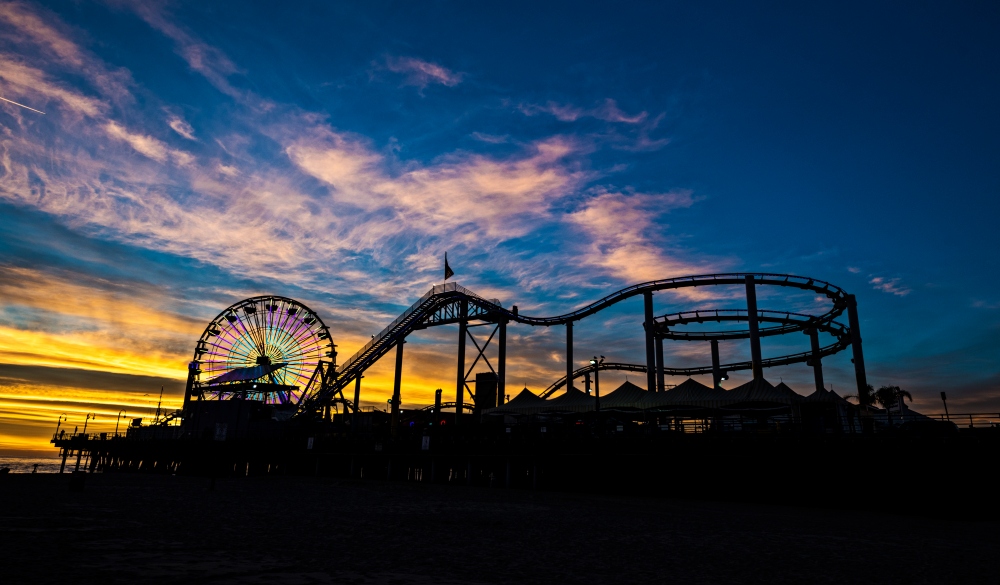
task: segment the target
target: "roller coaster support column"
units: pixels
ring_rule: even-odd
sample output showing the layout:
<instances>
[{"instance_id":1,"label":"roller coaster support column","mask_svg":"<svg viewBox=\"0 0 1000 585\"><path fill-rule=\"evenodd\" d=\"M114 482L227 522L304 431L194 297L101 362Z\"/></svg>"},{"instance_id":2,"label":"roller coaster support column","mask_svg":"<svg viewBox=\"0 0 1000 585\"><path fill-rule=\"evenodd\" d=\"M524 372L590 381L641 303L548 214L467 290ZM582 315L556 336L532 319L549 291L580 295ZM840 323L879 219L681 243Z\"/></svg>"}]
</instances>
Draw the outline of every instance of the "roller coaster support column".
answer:
<instances>
[{"instance_id":1,"label":"roller coaster support column","mask_svg":"<svg viewBox=\"0 0 1000 585\"><path fill-rule=\"evenodd\" d=\"M456 405L456 414L455 423L459 424L462 412L464 402L465 382L465 349L467 333L467 301L463 300L460 306L459 339L458 349L457 370Z\"/></svg>"},{"instance_id":2,"label":"roller coaster support column","mask_svg":"<svg viewBox=\"0 0 1000 585\"><path fill-rule=\"evenodd\" d=\"M759 324L757 318L757 305L754 279L753 275L746 275L745 280L751 348L752 370L754 380L763 378L761 349L759 331Z\"/></svg>"},{"instance_id":3,"label":"roller coaster support column","mask_svg":"<svg viewBox=\"0 0 1000 585\"><path fill-rule=\"evenodd\" d=\"M403 358L403 348L406 341L401 339L397 344L395 367L394 387L392 399L391 412L391 434L393 438L397 438L398 430L400 407L401 381Z\"/></svg>"},{"instance_id":4,"label":"roller coaster support column","mask_svg":"<svg viewBox=\"0 0 1000 585\"><path fill-rule=\"evenodd\" d=\"M352 424L352 433L358 434L359 428L360 420L359 422L360 402L361 380L363 376L359 374L356 378L354 396L354 410Z\"/></svg>"},{"instance_id":5,"label":"roller coaster support column","mask_svg":"<svg viewBox=\"0 0 1000 585\"><path fill-rule=\"evenodd\" d=\"M647 388L651 392L656 392L656 366L654 332L654 318L653 299L652 292L648 291L644 293L644 306L645 318L644 323L646 343Z\"/></svg>"},{"instance_id":6,"label":"roller coaster support column","mask_svg":"<svg viewBox=\"0 0 1000 585\"><path fill-rule=\"evenodd\" d=\"M663 337L656 337L656 370L657 392L665 392L665 387L664 363L663 342Z\"/></svg>"},{"instance_id":7,"label":"roller coaster support column","mask_svg":"<svg viewBox=\"0 0 1000 585\"><path fill-rule=\"evenodd\" d=\"M818 334L818 329L809 329L808 333L810 337L812 356L809 364L813 366L816 390L824 390L824 382Z\"/></svg>"},{"instance_id":8,"label":"roller coaster support column","mask_svg":"<svg viewBox=\"0 0 1000 585\"><path fill-rule=\"evenodd\" d=\"M507 320L501 320L498 324L499 331L498 348L497 375L498 380L497 397L497 406L503 406L506 394L505 391L506 335Z\"/></svg>"},{"instance_id":9,"label":"roller coaster support column","mask_svg":"<svg viewBox=\"0 0 1000 585\"><path fill-rule=\"evenodd\" d=\"M573 321L567 321L566 326L566 342L567 346L566 353L566 369L567 373L566 377L567 383L566 381L567 392L570 392L573 388Z\"/></svg>"},{"instance_id":10,"label":"roller coaster support column","mask_svg":"<svg viewBox=\"0 0 1000 585\"><path fill-rule=\"evenodd\" d=\"M861 337L856 298L852 293L846 296L848 307L848 314L851 337L853 356L859 400L859 404L863 406L867 405L865 398L867 395L867 382L862 347L862 339Z\"/></svg>"},{"instance_id":11,"label":"roller coaster support column","mask_svg":"<svg viewBox=\"0 0 1000 585\"><path fill-rule=\"evenodd\" d=\"M711 345L712 369L713 380L715 388L721 388L722 372L720 366L720 361L718 341L714 339L710 341Z\"/></svg>"},{"instance_id":12,"label":"roller coaster support column","mask_svg":"<svg viewBox=\"0 0 1000 585\"><path fill-rule=\"evenodd\" d=\"M188 366L189 370L186 386L182 409L183 414L185 417L190 416L190 412L189 408L190 402L194 388L194 380L198 373L200 373L198 361L191 361Z\"/></svg>"}]
</instances>

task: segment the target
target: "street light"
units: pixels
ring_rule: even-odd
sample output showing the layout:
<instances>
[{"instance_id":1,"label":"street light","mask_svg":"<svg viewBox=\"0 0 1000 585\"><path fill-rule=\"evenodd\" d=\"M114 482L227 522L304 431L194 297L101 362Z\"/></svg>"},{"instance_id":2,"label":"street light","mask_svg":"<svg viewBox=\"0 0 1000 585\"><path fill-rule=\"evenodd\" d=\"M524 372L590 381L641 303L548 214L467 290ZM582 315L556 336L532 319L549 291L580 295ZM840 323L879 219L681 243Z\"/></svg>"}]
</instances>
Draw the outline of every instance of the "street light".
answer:
<instances>
[{"instance_id":1,"label":"street light","mask_svg":"<svg viewBox=\"0 0 1000 585\"><path fill-rule=\"evenodd\" d=\"M597 414L599 424L600 418L600 402L599 379L599 365L603 363L605 359L603 355L598 359L596 355L590 360L590 364L593 366L594 376L595 406L595 411Z\"/></svg>"},{"instance_id":2,"label":"street light","mask_svg":"<svg viewBox=\"0 0 1000 585\"><path fill-rule=\"evenodd\" d=\"M96 419L96 413L88 413L85 420L85 425L83 430L83 434L86 435L86 431L88 422L92 417L95 421Z\"/></svg>"},{"instance_id":3,"label":"street light","mask_svg":"<svg viewBox=\"0 0 1000 585\"><path fill-rule=\"evenodd\" d=\"M126 409L123 409L119 411L118 415L118 419L116 421L116 425L115 434L117 437L119 425L120 420L122 417L127 411Z\"/></svg>"},{"instance_id":4,"label":"street light","mask_svg":"<svg viewBox=\"0 0 1000 585\"><path fill-rule=\"evenodd\" d=\"M62 413L57 419L57 423L56 434L58 435L61 423L62 422L68 420L67 414L66 413Z\"/></svg>"}]
</instances>

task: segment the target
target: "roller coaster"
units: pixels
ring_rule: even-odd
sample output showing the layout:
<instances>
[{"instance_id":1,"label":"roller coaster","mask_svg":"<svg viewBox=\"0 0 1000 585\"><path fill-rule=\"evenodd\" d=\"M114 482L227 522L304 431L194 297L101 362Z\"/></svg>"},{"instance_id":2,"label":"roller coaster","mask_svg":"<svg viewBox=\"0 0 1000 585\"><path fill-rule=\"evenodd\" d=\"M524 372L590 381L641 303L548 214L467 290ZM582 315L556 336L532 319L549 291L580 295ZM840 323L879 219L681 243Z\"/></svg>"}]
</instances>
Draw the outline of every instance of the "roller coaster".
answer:
<instances>
[{"instance_id":1,"label":"roller coaster","mask_svg":"<svg viewBox=\"0 0 1000 585\"><path fill-rule=\"evenodd\" d=\"M629 286L569 313L552 317L537 317L520 314L516 305L506 308L498 300L484 298L453 282L433 287L341 365L327 327L315 312L293 300L274 296L255 297L233 304L209 324L199 341L190 367L184 409L193 400L256 396L295 417L320 417L335 404L343 405L345 412L359 412L362 374L395 347L396 357L392 413L398 421L404 343L408 335L426 328L458 324L455 400L442 405L465 411L470 375L482 359L496 377L500 400L505 396L507 325L514 323L538 327L565 326L566 335L566 374L540 393L544 399L564 387L573 388L575 379L596 371L613 369L646 373L647 388L653 392L666 390L665 376L712 374L716 387L732 371L751 370L755 379L763 378L763 369L797 363L812 365L817 388L823 388L822 359L851 347L858 389L867 388L856 298L830 282L795 275L764 273L722 273L655 280ZM645 364L594 362L580 369L573 366L573 324L623 301L641 295L644 301ZM745 287L746 308L698 310L654 316L654 292L691 288L735 285ZM758 286L791 288L815 293L830 300L830 309L816 315L757 308ZM694 367L675 368L664 365L663 340L711 343L711 364ZM761 357L760 338L803 332L810 337L811 350L768 358ZM750 340L751 360L720 364L718 342L728 340ZM720 331L690 331L683 326L710 323L746 323L745 328ZM481 346L469 332L469 327L493 326L493 331ZM466 340L471 340L478 354L468 368L466 363ZM486 359L485 350L495 340L497 347L496 368ZM821 347L819 333L831 335L833 343ZM344 395L353 381L354 396ZM847 313L847 325L836 320Z\"/></svg>"}]
</instances>

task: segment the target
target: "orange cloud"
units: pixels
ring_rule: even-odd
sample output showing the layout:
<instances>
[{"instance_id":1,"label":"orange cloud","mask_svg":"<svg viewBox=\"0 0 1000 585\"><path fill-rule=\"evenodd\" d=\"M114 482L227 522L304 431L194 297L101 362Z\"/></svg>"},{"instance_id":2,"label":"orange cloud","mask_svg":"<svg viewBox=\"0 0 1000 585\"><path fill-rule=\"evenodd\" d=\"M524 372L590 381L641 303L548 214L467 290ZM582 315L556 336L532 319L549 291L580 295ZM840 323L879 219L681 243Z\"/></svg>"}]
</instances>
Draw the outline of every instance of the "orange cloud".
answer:
<instances>
[{"instance_id":1,"label":"orange cloud","mask_svg":"<svg viewBox=\"0 0 1000 585\"><path fill-rule=\"evenodd\" d=\"M675 209L689 207L695 202L690 191L681 190L660 194L630 194L614 192L604 192L590 200L579 210L569 215L569 221L583 229L590 239L584 259L587 264L601 268L624 282L642 282L670 277L711 272L710 267L686 262L669 253L664 246L655 244L651 234L665 229L664 225L653 225L657 216ZM698 296L694 289L684 289L688 295Z\"/></svg>"}]
</instances>

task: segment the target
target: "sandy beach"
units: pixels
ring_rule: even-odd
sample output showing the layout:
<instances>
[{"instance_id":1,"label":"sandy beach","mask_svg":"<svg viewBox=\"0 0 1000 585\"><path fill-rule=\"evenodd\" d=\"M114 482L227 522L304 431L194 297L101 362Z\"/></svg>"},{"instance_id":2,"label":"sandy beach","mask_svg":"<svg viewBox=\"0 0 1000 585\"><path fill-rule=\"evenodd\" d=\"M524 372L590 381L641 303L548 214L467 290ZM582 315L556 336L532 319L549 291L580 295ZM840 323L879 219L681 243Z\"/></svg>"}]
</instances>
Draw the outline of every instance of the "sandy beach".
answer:
<instances>
[{"instance_id":1,"label":"sandy beach","mask_svg":"<svg viewBox=\"0 0 1000 585\"><path fill-rule=\"evenodd\" d=\"M736 503L579 495L437 485L300 478L224 479L214 484L203 478L114 474L88 476L84 492L69 491L69 476L13 474L0 478L0 495L5 503L0 518L4 583L619 583L955 583L996 582L993 556L1000 541L997 522L813 508L797 508Z\"/></svg>"}]
</instances>

